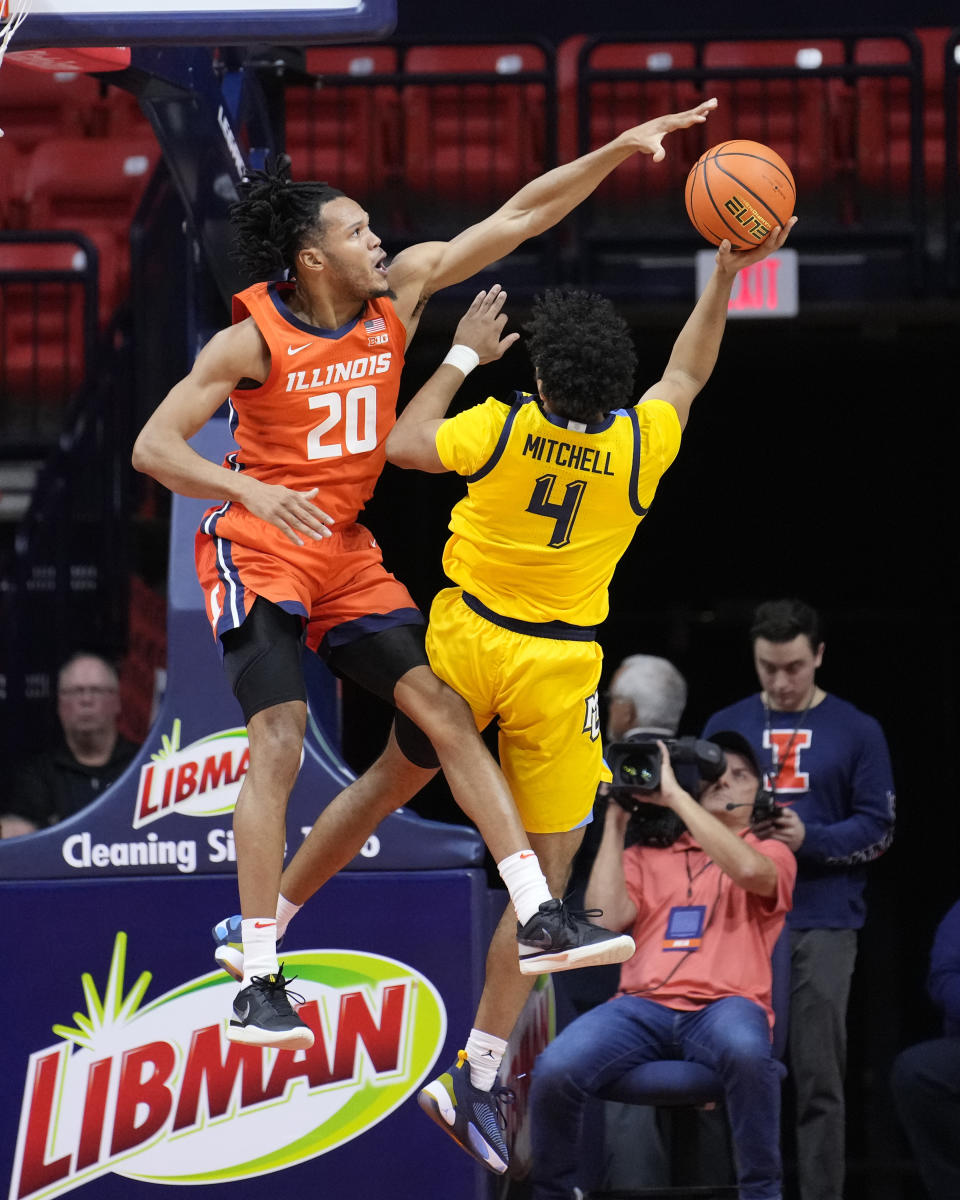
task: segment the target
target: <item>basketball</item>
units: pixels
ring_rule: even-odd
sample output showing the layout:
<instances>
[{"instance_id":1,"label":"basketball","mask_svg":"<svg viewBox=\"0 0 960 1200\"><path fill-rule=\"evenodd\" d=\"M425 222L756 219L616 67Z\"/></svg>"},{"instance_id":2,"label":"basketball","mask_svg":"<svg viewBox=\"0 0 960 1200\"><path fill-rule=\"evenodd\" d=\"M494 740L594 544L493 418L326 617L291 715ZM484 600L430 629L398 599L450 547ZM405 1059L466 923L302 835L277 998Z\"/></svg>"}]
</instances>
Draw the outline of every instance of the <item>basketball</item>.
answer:
<instances>
[{"instance_id":1,"label":"basketball","mask_svg":"<svg viewBox=\"0 0 960 1200\"><path fill-rule=\"evenodd\" d=\"M762 243L777 224L783 227L793 214L796 196L795 183L790 168L781 156L764 144L747 140L731 140L717 145L705 152L689 171L685 187L685 202L688 215L695 228L709 242L717 246L726 237L735 249L751 249Z\"/></svg>"}]
</instances>

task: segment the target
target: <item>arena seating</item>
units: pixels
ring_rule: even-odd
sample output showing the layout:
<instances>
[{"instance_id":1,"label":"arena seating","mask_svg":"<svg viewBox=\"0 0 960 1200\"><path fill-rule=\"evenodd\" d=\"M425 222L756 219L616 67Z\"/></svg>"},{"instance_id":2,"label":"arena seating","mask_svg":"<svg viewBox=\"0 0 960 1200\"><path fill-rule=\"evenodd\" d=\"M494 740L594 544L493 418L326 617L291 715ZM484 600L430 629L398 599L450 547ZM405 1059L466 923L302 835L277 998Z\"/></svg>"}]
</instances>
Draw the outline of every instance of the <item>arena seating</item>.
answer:
<instances>
[{"instance_id":1,"label":"arena seating","mask_svg":"<svg viewBox=\"0 0 960 1200\"><path fill-rule=\"evenodd\" d=\"M491 211L527 180L549 168L546 109L552 78L547 75L549 56L545 48L536 44L413 45L406 53L403 72L410 81L403 86L404 141L404 186L412 190L415 204L437 202L458 212Z\"/></svg>"},{"instance_id":2,"label":"arena seating","mask_svg":"<svg viewBox=\"0 0 960 1200\"><path fill-rule=\"evenodd\" d=\"M0 413L7 443L34 444L57 435L62 405L83 382L95 318L96 292L96 252L90 253L75 239L37 241L21 234L21 240L0 239Z\"/></svg>"},{"instance_id":3,"label":"arena seating","mask_svg":"<svg viewBox=\"0 0 960 1200\"><path fill-rule=\"evenodd\" d=\"M42 141L52 136L75 136L86 132L85 122L97 105L100 94L100 84L93 77L71 72L48 72L29 69L7 60L0 70L0 128L4 129L4 141L10 140L21 149L31 150Z\"/></svg>"},{"instance_id":4,"label":"arena seating","mask_svg":"<svg viewBox=\"0 0 960 1200\"><path fill-rule=\"evenodd\" d=\"M392 249L424 236L447 236L493 208L535 174L603 143L622 129L657 113L684 109L710 93L722 101L708 125L674 137L662 165L638 155L607 179L574 219L581 238L566 261L576 263L605 238L621 253L633 243L695 244L681 202L688 167L707 146L734 136L768 142L788 159L797 181L804 227L797 240L821 237L850 245L890 236L926 244L921 189L926 182L928 206L937 211L940 195L959 196L958 164L945 162L946 112L957 103L957 63L947 61L950 29L941 28L893 33L774 38L688 35L659 38L570 37L556 46L540 41L457 44L429 41L307 48L302 71L285 90L285 140L298 177L325 178L363 201ZM129 226L139 197L158 156L156 141L134 98L105 81L71 73L40 72L6 61L0 80L0 223L6 229L79 229L92 239L100 253L100 318L103 325L127 288ZM7 377L16 374L22 327L14 323Z\"/></svg>"},{"instance_id":5,"label":"arena seating","mask_svg":"<svg viewBox=\"0 0 960 1200\"><path fill-rule=\"evenodd\" d=\"M129 227L147 181L160 155L155 138L139 136L121 138L53 137L34 148L25 171L23 200L30 230L74 230L82 232L96 244L100 258L100 311L103 324L126 291L129 277Z\"/></svg>"},{"instance_id":6,"label":"arena seating","mask_svg":"<svg viewBox=\"0 0 960 1200\"><path fill-rule=\"evenodd\" d=\"M286 89L285 146L293 162L295 178L323 179L365 203L375 203L377 197L397 185L400 167L400 119L398 90L393 83L378 81L383 77L389 79L397 70L397 53L391 46L307 48L306 69L314 78L313 85L297 84Z\"/></svg>"}]
</instances>

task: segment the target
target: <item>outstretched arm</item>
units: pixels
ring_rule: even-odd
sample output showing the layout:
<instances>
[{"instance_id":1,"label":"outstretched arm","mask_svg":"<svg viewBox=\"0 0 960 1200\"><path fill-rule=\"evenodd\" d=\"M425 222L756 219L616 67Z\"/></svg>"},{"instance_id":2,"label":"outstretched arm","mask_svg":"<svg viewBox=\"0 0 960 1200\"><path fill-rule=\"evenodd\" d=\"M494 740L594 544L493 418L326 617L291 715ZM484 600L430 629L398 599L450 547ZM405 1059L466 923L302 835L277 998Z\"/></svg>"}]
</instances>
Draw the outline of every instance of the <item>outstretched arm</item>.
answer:
<instances>
[{"instance_id":1,"label":"outstretched arm","mask_svg":"<svg viewBox=\"0 0 960 1200\"><path fill-rule=\"evenodd\" d=\"M518 338L518 332L499 337L508 319L501 311L507 295L496 283L488 292L480 291L456 328L451 352L406 406L387 438L385 447L388 460L400 466L438 473L447 469L441 461L436 446L436 434L451 402L467 374L474 366L499 359Z\"/></svg>"},{"instance_id":2,"label":"outstretched arm","mask_svg":"<svg viewBox=\"0 0 960 1200\"><path fill-rule=\"evenodd\" d=\"M641 399L656 398L670 403L677 411L682 429L686 425L692 402L709 378L715 366L726 323L728 307L736 274L782 248L798 218L792 216L784 228L776 225L760 247L747 251L734 251L726 238L718 247L715 270L675 343L662 379L647 390Z\"/></svg>"},{"instance_id":3,"label":"outstretched arm","mask_svg":"<svg viewBox=\"0 0 960 1200\"><path fill-rule=\"evenodd\" d=\"M491 216L465 230L449 242L422 243L400 253L388 269L391 286L397 296L397 310L406 325L435 291L466 279L511 252L524 241L551 228L593 192L606 176L635 153L650 154L657 163L666 156L662 141L667 134L705 121L717 102L711 98L689 111L658 117L626 131L607 144L528 183Z\"/></svg>"}]
</instances>

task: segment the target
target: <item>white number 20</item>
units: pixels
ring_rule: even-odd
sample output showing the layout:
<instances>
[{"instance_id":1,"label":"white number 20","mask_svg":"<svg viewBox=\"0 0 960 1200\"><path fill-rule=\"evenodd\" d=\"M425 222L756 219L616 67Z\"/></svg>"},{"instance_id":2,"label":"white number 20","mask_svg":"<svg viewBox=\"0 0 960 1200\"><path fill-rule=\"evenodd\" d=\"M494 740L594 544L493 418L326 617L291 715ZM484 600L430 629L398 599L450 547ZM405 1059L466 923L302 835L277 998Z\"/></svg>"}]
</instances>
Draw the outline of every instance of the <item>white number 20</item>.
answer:
<instances>
[{"instance_id":1,"label":"white number 20","mask_svg":"<svg viewBox=\"0 0 960 1200\"><path fill-rule=\"evenodd\" d=\"M307 438L307 457L311 460L339 457L344 453L353 454L373 450L377 443L377 401L376 388L370 384L350 389L343 398L338 391L310 397L308 402L311 410L328 409L328 414L319 424L309 431ZM344 426L344 443L336 442L322 444L322 437L342 421Z\"/></svg>"}]
</instances>

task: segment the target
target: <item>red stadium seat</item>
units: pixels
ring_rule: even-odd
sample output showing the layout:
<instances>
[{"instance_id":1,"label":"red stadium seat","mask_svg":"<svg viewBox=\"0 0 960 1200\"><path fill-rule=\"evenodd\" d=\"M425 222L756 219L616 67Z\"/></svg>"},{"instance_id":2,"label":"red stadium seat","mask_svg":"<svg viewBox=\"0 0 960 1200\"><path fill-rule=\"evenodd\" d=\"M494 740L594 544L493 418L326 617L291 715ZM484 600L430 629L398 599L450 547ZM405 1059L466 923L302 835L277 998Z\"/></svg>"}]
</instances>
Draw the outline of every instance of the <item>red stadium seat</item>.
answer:
<instances>
[{"instance_id":1,"label":"red stadium seat","mask_svg":"<svg viewBox=\"0 0 960 1200\"><path fill-rule=\"evenodd\" d=\"M403 67L408 77L428 75L447 76L434 83L418 80L404 85L404 183L423 200L441 199L444 207L455 204L460 212L488 211L533 177L547 169L545 134L546 81L516 81L520 73L545 71L547 64L545 50L534 44L426 45L410 49ZM486 79L463 82L457 76L484 74Z\"/></svg>"},{"instance_id":2,"label":"red stadium seat","mask_svg":"<svg viewBox=\"0 0 960 1200\"><path fill-rule=\"evenodd\" d=\"M830 103L832 79L817 73L817 69L843 63L843 43L837 38L713 41L704 48L704 68L740 69L747 73L743 78L706 78L704 93L717 96L720 105L709 121L711 145L730 139L750 139L773 147L789 164L797 183L798 197L810 196L832 178L837 169L837 135ZM793 72L788 78L749 77L750 70L765 70L781 66ZM810 75L793 73L798 67Z\"/></svg>"},{"instance_id":3,"label":"red stadium seat","mask_svg":"<svg viewBox=\"0 0 960 1200\"><path fill-rule=\"evenodd\" d=\"M20 227L23 221L22 202L24 179L28 157L15 143L5 137L0 140L0 225L6 228L14 229Z\"/></svg>"},{"instance_id":4,"label":"red stadium seat","mask_svg":"<svg viewBox=\"0 0 960 1200\"><path fill-rule=\"evenodd\" d=\"M894 38L862 38L856 43L854 59L858 65L901 65L904 73L890 76L859 76L853 84L853 122L851 132L857 179L873 191L903 192L908 188L911 176L911 122L910 111L909 48L904 41Z\"/></svg>"},{"instance_id":5,"label":"red stadium seat","mask_svg":"<svg viewBox=\"0 0 960 1200\"><path fill-rule=\"evenodd\" d=\"M605 143L624 130L659 115L688 109L709 95L689 78L669 78L665 72L690 70L696 63L695 43L658 40L599 42L591 46L584 60L580 57L585 38L568 38L558 51L557 71L560 106L561 159L566 160ZM674 135L665 161L655 165L649 156L635 155L599 186L596 202L598 209L615 213L617 222L644 223L645 205L655 198L661 207L673 204L678 196L682 212L682 188L689 167L704 149L699 129ZM581 140L579 105L587 105L587 142ZM604 78L606 72L628 73L628 78Z\"/></svg>"},{"instance_id":6,"label":"red stadium seat","mask_svg":"<svg viewBox=\"0 0 960 1200\"><path fill-rule=\"evenodd\" d=\"M29 69L5 60L0 66L0 126L4 131L4 141L9 140L22 149L31 150L45 139L66 135L78 135L84 132L89 114L98 101L100 85L91 77L71 72L48 72Z\"/></svg>"},{"instance_id":7,"label":"red stadium seat","mask_svg":"<svg viewBox=\"0 0 960 1200\"><path fill-rule=\"evenodd\" d=\"M364 203L395 185L399 171L399 94L394 83L377 83L378 77L393 75L397 67L397 53L389 46L358 47L310 47L306 53L306 68L318 78L315 87L292 85L286 89L285 144L297 178L323 179Z\"/></svg>"},{"instance_id":8,"label":"red stadium seat","mask_svg":"<svg viewBox=\"0 0 960 1200\"><path fill-rule=\"evenodd\" d=\"M96 244L100 254L101 319L105 321L126 289L129 276L129 227L146 183L160 154L152 135L148 138L121 139L65 138L49 140L32 153L26 172L25 200L29 229L74 229L86 234Z\"/></svg>"},{"instance_id":9,"label":"red stadium seat","mask_svg":"<svg viewBox=\"0 0 960 1200\"><path fill-rule=\"evenodd\" d=\"M34 289L22 285L11 288L0 286L0 328L3 332L0 366L0 390L8 404L17 399L56 410L83 382L86 369L82 317L82 303L78 294L63 285L39 285Z\"/></svg>"},{"instance_id":10,"label":"red stadium seat","mask_svg":"<svg viewBox=\"0 0 960 1200\"><path fill-rule=\"evenodd\" d=\"M314 75L344 75L356 78L391 74L397 70L397 52L393 47L380 45L364 45L359 47L353 46L316 46L306 48L306 70Z\"/></svg>"},{"instance_id":11,"label":"red stadium seat","mask_svg":"<svg viewBox=\"0 0 960 1200\"><path fill-rule=\"evenodd\" d=\"M945 167L945 46L953 31L945 28L928 28L915 30L920 41L923 53L924 104L923 112L925 179L928 188L938 190L943 187Z\"/></svg>"}]
</instances>

